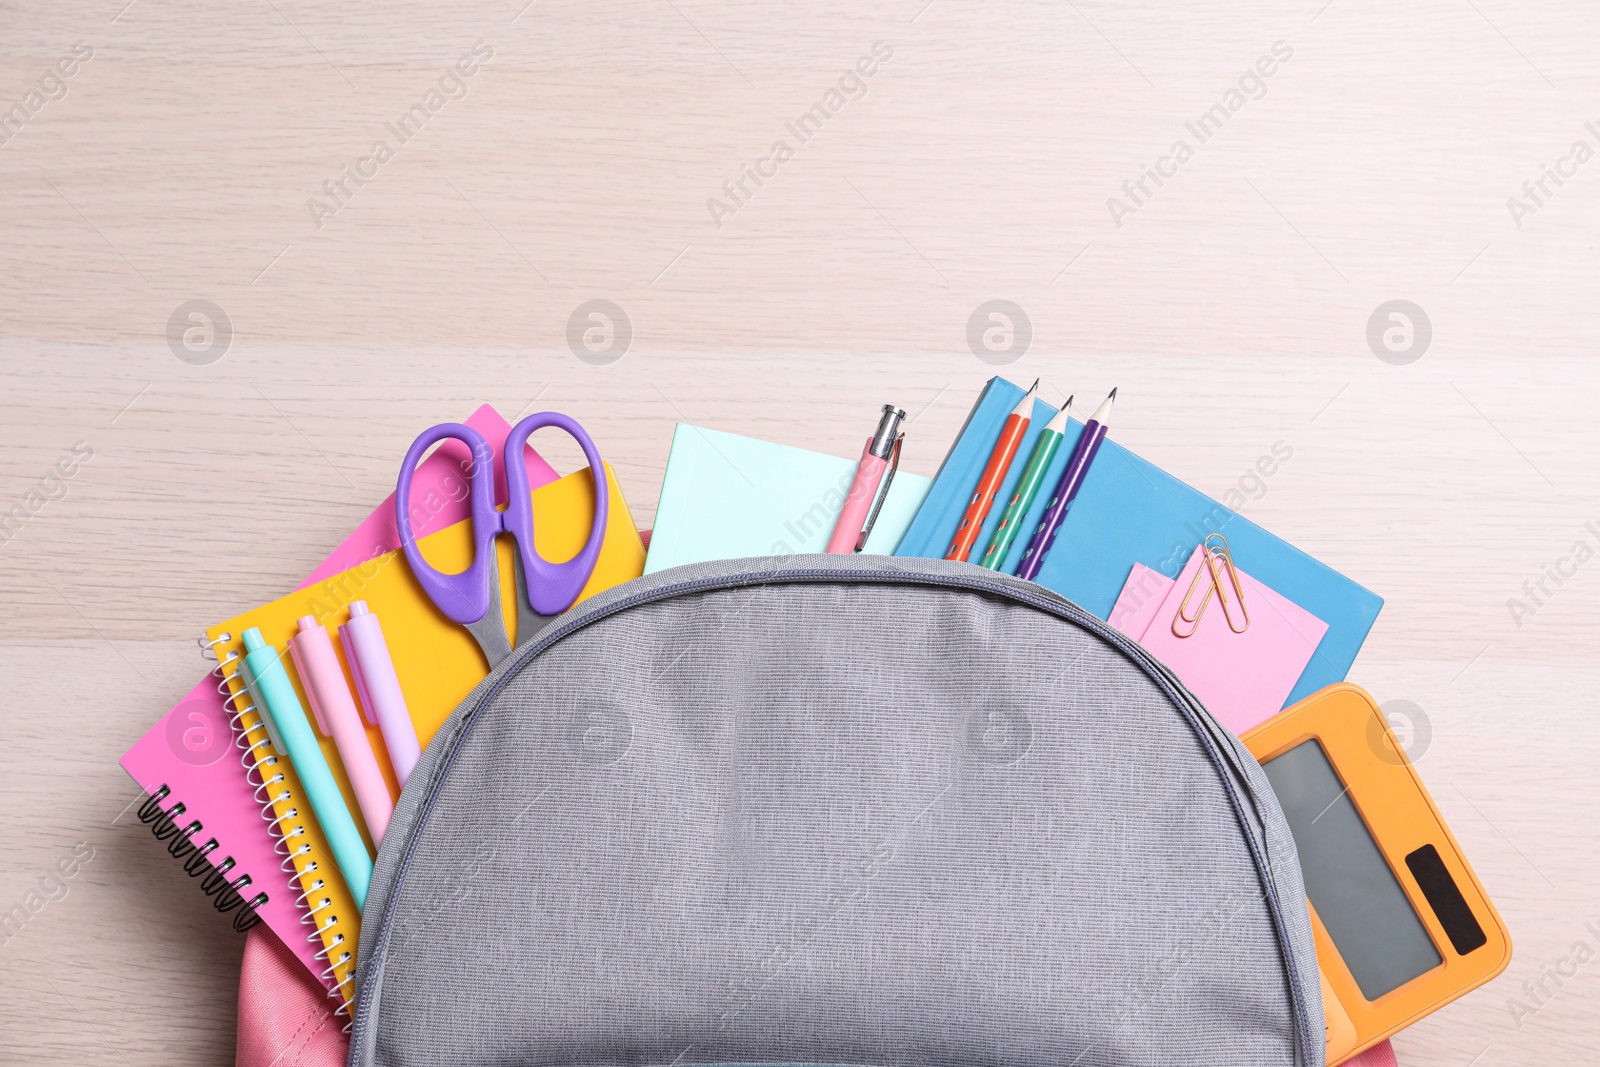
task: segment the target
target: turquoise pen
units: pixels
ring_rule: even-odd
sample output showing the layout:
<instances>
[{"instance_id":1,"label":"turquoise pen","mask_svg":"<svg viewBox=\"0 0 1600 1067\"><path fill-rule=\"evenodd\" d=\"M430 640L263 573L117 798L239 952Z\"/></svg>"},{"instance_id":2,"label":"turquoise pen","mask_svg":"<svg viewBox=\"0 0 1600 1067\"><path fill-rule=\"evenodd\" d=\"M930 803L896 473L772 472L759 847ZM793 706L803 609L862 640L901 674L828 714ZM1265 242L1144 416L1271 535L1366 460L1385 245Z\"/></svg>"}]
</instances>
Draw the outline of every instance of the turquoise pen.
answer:
<instances>
[{"instance_id":1,"label":"turquoise pen","mask_svg":"<svg viewBox=\"0 0 1600 1067\"><path fill-rule=\"evenodd\" d=\"M277 650L265 642L258 628L251 627L242 636L246 652L243 665L265 722L271 726L269 734L281 739L287 756L305 789L312 810L358 907L363 907L374 865L295 691L283 667Z\"/></svg>"},{"instance_id":2,"label":"turquoise pen","mask_svg":"<svg viewBox=\"0 0 1600 1067\"><path fill-rule=\"evenodd\" d=\"M1073 399L1070 395L1058 413L1041 432L1030 457L1014 488L1012 496L991 536L991 540L980 562L980 566L997 571L1001 568L1027 511L1033 503L1050 464L1064 438L1067 418Z\"/></svg>"}]
</instances>

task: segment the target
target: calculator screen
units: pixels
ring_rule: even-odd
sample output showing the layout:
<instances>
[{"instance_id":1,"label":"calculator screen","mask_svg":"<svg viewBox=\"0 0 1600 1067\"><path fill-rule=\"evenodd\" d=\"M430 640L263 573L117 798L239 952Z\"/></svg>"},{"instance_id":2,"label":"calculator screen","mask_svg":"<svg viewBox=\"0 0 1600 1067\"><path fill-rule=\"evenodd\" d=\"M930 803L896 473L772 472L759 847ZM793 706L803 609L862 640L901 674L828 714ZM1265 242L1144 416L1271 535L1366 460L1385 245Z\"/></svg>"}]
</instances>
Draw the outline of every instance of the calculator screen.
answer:
<instances>
[{"instance_id":1,"label":"calculator screen","mask_svg":"<svg viewBox=\"0 0 1600 1067\"><path fill-rule=\"evenodd\" d=\"M1293 833L1310 901L1360 989L1368 1001L1379 998L1444 962L1318 740L1304 742L1263 764Z\"/></svg>"}]
</instances>

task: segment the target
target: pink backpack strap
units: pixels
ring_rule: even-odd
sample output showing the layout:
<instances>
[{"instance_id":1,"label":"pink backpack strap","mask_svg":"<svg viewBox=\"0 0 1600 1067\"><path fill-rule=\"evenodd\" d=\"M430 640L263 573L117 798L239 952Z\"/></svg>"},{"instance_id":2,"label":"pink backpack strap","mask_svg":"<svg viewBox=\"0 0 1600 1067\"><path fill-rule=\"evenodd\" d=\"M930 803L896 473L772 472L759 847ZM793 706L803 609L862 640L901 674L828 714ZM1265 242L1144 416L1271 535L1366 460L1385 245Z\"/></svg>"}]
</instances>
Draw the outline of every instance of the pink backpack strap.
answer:
<instances>
[{"instance_id":1,"label":"pink backpack strap","mask_svg":"<svg viewBox=\"0 0 1600 1067\"><path fill-rule=\"evenodd\" d=\"M342 1031L344 1019L334 1014L335 1003L328 998L324 989L274 933L262 923L248 930L241 971L238 1013L236 1067L342 1067L348 1058L348 1040Z\"/></svg>"},{"instance_id":2,"label":"pink backpack strap","mask_svg":"<svg viewBox=\"0 0 1600 1067\"><path fill-rule=\"evenodd\" d=\"M1341 1067L1398 1067L1395 1054L1389 1041L1385 1040L1345 1062Z\"/></svg>"}]
</instances>

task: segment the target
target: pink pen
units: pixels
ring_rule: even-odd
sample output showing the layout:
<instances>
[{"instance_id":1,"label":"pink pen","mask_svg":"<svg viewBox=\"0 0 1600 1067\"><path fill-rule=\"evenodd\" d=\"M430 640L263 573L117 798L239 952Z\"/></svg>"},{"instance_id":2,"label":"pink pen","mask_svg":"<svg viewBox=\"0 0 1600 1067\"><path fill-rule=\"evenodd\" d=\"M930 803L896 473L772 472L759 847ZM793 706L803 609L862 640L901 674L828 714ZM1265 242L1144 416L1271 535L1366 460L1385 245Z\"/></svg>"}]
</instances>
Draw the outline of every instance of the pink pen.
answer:
<instances>
[{"instance_id":1,"label":"pink pen","mask_svg":"<svg viewBox=\"0 0 1600 1067\"><path fill-rule=\"evenodd\" d=\"M320 730L333 737L374 844L380 844L393 811L393 803L354 702L326 630L309 614L298 619L299 633L289 641L291 654Z\"/></svg>"},{"instance_id":2,"label":"pink pen","mask_svg":"<svg viewBox=\"0 0 1600 1067\"><path fill-rule=\"evenodd\" d=\"M845 554L862 551L888 492L898 462L899 450L904 435L897 430L906 413L892 404L885 404L876 433L867 441L842 510L826 549L829 554Z\"/></svg>"},{"instance_id":3,"label":"pink pen","mask_svg":"<svg viewBox=\"0 0 1600 1067\"><path fill-rule=\"evenodd\" d=\"M421 755L419 741L377 616L371 613L366 602L357 600L349 604L350 620L338 629L361 703L370 722L376 722L381 728L390 760L402 789Z\"/></svg>"}]
</instances>

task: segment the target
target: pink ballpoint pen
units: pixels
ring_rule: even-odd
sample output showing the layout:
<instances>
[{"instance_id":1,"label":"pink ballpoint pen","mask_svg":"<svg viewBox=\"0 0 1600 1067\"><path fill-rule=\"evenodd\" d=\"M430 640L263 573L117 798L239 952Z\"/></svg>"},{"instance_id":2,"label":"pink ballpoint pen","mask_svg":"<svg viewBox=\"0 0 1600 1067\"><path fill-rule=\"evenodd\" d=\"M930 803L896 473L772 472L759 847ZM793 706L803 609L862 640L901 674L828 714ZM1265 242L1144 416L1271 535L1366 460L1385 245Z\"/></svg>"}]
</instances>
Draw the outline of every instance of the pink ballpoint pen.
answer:
<instances>
[{"instance_id":1,"label":"pink ballpoint pen","mask_svg":"<svg viewBox=\"0 0 1600 1067\"><path fill-rule=\"evenodd\" d=\"M299 632L289 641L292 658L320 728L333 738L374 845L380 845L393 811L393 802L368 739L362 718L354 703L327 632L311 615L298 619Z\"/></svg>"},{"instance_id":2,"label":"pink ballpoint pen","mask_svg":"<svg viewBox=\"0 0 1600 1067\"><path fill-rule=\"evenodd\" d=\"M826 549L827 553L842 554L862 551L887 493L897 466L900 446L904 435L898 431L906 412L891 404L885 404L876 432L867 441L841 513Z\"/></svg>"}]
</instances>

